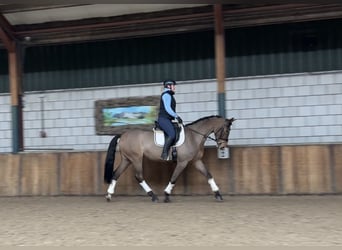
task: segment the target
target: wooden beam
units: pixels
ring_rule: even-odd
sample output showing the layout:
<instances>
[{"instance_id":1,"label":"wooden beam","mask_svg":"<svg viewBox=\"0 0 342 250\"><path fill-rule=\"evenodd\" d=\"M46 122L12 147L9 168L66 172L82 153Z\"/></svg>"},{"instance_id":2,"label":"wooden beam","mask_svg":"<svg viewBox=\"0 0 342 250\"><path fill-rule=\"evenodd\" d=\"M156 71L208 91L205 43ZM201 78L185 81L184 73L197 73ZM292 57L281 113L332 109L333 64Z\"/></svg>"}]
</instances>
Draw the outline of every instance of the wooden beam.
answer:
<instances>
[{"instance_id":1,"label":"wooden beam","mask_svg":"<svg viewBox=\"0 0 342 250\"><path fill-rule=\"evenodd\" d=\"M15 50L13 51L9 51L8 55L9 61L9 70L10 84L11 98L12 96L11 103L13 105L18 105L19 103L18 97L19 95L20 90L19 83L19 78L20 80L19 74L18 57L16 52Z\"/></svg>"},{"instance_id":2,"label":"wooden beam","mask_svg":"<svg viewBox=\"0 0 342 250\"><path fill-rule=\"evenodd\" d=\"M216 70L216 74L218 90L218 97L219 115L225 117L225 37L223 21L222 4L214 4L215 24L215 54Z\"/></svg>"},{"instance_id":3,"label":"wooden beam","mask_svg":"<svg viewBox=\"0 0 342 250\"><path fill-rule=\"evenodd\" d=\"M23 133L22 100L21 101L22 95L21 80L22 78L21 49L16 42L13 34L13 30L11 25L7 21L4 16L0 14L0 38L3 43L8 51L9 71L9 80L11 96L12 127L12 145L13 149L12 152L16 153L23 150Z\"/></svg>"},{"instance_id":4,"label":"wooden beam","mask_svg":"<svg viewBox=\"0 0 342 250\"><path fill-rule=\"evenodd\" d=\"M23 125L22 102L22 94L21 79L22 81L21 72L22 72L20 47L13 42L14 46L14 50L8 51L9 69L10 88L11 96L12 121L12 141L13 153L17 153L23 150Z\"/></svg>"},{"instance_id":5,"label":"wooden beam","mask_svg":"<svg viewBox=\"0 0 342 250\"><path fill-rule=\"evenodd\" d=\"M32 37L27 46L47 44L69 43L83 41L89 41L148 36L183 32L185 28L187 32L198 30L209 30L213 29L213 9L212 5L208 5L199 7L155 12L151 13L130 14L120 16L89 18L78 20L58 21L35 24L26 24L16 25L13 34L16 38L25 43L25 37ZM342 5L325 3L321 4L288 3L277 1L277 3L271 4L253 3L227 4L222 4L225 28L246 27L253 26L319 20L341 18L342 14ZM135 32L139 33L136 37Z\"/></svg>"},{"instance_id":6,"label":"wooden beam","mask_svg":"<svg viewBox=\"0 0 342 250\"><path fill-rule=\"evenodd\" d=\"M0 13L0 39L8 51L14 51L15 49L14 42L13 44L14 38L13 33L13 29L12 27L4 16Z\"/></svg>"},{"instance_id":7,"label":"wooden beam","mask_svg":"<svg viewBox=\"0 0 342 250\"><path fill-rule=\"evenodd\" d=\"M5 31L0 27L0 39L4 45L7 50L10 51L15 51L15 47L13 42Z\"/></svg>"}]
</instances>

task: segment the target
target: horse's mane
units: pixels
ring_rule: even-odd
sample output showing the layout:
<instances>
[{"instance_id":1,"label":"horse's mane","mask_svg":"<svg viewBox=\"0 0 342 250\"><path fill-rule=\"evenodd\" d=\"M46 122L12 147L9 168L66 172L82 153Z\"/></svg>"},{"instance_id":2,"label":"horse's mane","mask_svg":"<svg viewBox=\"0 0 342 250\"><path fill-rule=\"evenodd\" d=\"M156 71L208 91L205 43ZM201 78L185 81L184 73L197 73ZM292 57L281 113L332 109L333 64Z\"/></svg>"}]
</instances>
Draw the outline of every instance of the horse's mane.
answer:
<instances>
[{"instance_id":1,"label":"horse's mane","mask_svg":"<svg viewBox=\"0 0 342 250\"><path fill-rule=\"evenodd\" d=\"M197 120L185 125L185 126L189 126L199 122L203 120L204 120L216 117L217 118L222 118L222 116L216 115L213 115L209 116L203 117Z\"/></svg>"}]
</instances>

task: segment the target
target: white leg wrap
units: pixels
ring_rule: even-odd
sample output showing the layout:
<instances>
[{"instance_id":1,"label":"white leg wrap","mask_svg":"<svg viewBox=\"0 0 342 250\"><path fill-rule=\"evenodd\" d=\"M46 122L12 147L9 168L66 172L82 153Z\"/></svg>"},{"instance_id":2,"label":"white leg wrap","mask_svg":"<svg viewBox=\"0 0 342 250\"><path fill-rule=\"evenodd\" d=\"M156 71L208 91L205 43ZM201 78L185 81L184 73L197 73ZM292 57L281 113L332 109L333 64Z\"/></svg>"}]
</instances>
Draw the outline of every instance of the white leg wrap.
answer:
<instances>
[{"instance_id":1,"label":"white leg wrap","mask_svg":"<svg viewBox=\"0 0 342 250\"><path fill-rule=\"evenodd\" d=\"M144 181L143 181L139 183L140 185L145 191L147 193L153 190L149 187L149 185Z\"/></svg>"},{"instance_id":2,"label":"white leg wrap","mask_svg":"<svg viewBox=\"0 0 342 250\"><path fill-rule=\"evenodd\" d=\"M213 192L219 191L219 189L215 182L213 178L209 179L208 178L208 182Z\"/></svg>"},{"instance_id":3,"label":"white leg wrap","mask_svg":"<svg viewBox=\"0 0 342 250\"><path fill-rule=\"evenodd\" d=\"M168 194L171 194L173 188L175 184L171 184L171 183L170 181L167 187L166 187L164 191Z\"/></svg>"},{"instance_id":4,"label":"white leg wrap","mask_svg":"<svg viewBox=\"0 0 342 250\"><path fill-rule=\"evenodd\" d=\"M116 180L112 180L112 181L107 190L107 193L112 194L114 194L115 190L116 183L117 181Z\"/></svg>"}]
</instances>

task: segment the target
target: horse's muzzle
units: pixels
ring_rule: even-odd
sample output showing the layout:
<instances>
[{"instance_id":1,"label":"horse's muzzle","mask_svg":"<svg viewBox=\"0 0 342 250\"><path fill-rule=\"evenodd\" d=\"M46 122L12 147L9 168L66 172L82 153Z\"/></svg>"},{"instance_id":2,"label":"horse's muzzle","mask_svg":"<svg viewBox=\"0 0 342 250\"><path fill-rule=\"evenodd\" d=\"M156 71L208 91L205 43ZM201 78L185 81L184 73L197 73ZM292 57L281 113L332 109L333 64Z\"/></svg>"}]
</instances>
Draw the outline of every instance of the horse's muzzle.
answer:
<instances>
[{"instance_id":1,"label":"horse's muzzle","mask_svg":"<svg viewBox=\"0 0 342 250\"><path fill-rule=\"evenodd\" d=\"M221 150L228 147L228 141L218 141L218 148Z\"/></svg>"}]
</instances>

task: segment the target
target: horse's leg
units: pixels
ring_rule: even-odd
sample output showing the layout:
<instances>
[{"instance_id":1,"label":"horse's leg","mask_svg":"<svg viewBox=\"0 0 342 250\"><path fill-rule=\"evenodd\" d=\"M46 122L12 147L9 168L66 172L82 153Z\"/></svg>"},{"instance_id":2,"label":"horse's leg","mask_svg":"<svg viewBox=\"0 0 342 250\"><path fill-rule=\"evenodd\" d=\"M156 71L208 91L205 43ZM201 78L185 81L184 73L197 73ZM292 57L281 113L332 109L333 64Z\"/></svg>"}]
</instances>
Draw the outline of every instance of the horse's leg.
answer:
<instances>
[{"instance_id":1,"label":"horse's leg","mask_svg":"<svg viewBox=\"0 0 342 250\"><path fill-rule=\"evenodd\" d=\"M201 160L198 160L194 162L194 164L197 170L198 170L206 177L211 188L215 195L216 200L220 201L224 200L223 199L219 191L219 187L216 184L214 179L211 174Z\"/></svg>"},{"instance_id":2,"label":"horse's leg","mask_svg":"<svg viewBox=\"0 0 342 250\"><path fill-rule=\"evenodd\" d=\"M170 197L173 187L174 187L177 180L179 176L183 171L187 165L189 163L186 161L184 162L178 162L176 167L171 177L170 181L164 191L165 199L164 197L164 202L170 202Z\"/></svg>"},{"instance_id":3,"label":"horse's leg","mask_svg":"<svg viewBox=\"0 0 342 250\"><path fill-rule=\"evenodd\" d=\"M143 174L142 164L140 163L138 164L134 164L134 167L136 172L135 177L139 184L150 197L153 202L158 202L159 199L158 198L154 193L150 187L146 182L144 179Z\"/></svg>"},{"instance_id":4,"label":"horse's leg","mask_svg":"<svg viewBox=\"0 0 342 250\"><path fill-rule=\"evenodd\" d=\"M113 177L111 182L107 190L107 194L106 197L107 201L109 201L111 200L111 196L113 195L115 191L115 187L118 179L121 175L127 168L128 167L130 162L125 158L123 158L119 166L115 169L113 173Z\"/></svg>"}]
</instances>

